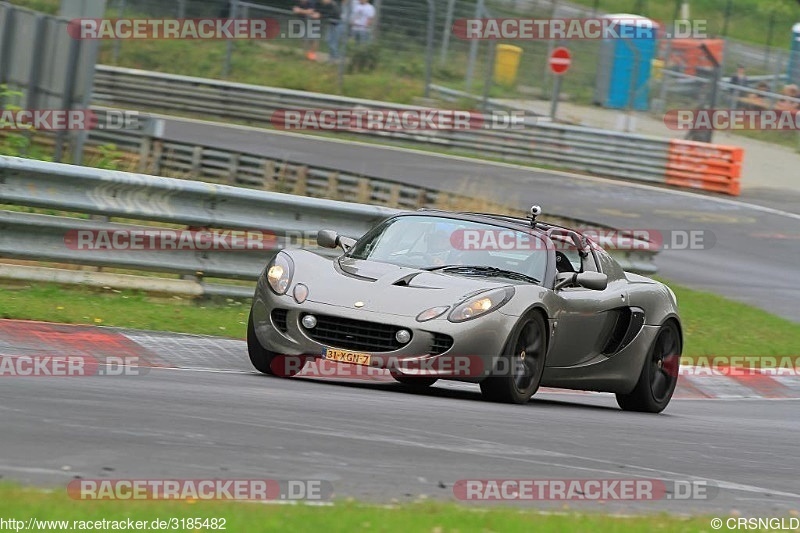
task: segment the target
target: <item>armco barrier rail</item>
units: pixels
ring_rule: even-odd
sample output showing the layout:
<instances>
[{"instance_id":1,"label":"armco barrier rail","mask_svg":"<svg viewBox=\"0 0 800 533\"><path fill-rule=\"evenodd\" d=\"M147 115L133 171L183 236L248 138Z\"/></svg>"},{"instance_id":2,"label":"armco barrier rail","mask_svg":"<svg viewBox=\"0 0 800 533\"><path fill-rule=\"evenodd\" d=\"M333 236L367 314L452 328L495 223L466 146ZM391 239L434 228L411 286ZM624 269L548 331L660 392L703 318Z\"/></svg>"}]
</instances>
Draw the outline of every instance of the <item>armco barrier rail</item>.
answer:
<instances>
[{"instance_id":1,"label":"armco barrier rail","mask_svg":"<svg viewBox=\"0 0 800 533\"><path fill-rule=\"evenodd\" d=\"M432 130L390 131L359 130L354 133L384 140L421 143L467 152L525 162L541 162L594 175L693 188L738 195L743 152L741 148L702 144L598 129L536 121L536 117L529 117L523 129L476 129L457 131ZM99 105L144 110L178 112L269 127L274 110L283 109L420 109L419 107L300 91L281 89L100 65L96 70L94 102Z\"/></svg>"},{"instance_id":2,"label":"armco barrier rail","mask_svg":"<svg viewBox=\"0 0 800 533\"><path fill-rule=\"evenodd\" d=\"M166 292L247 296L253 292L251 286L222 282L207 283L204 279L253 281L275 251L304 238L313 237L320 228L332 228L346 235L359 236L376 222L398 211L389 208L282 194L223 185L97 169L0 156L0 203L62 211L83 215L79 218L0 210L0 258L126 269L191 276L195 279L140 278L136 276L13 265L0 265L0 277L155 289ZM275 238L266 240L263 249L235 251L220 249L119 250L109 246L98 250L81 246L79 232L157 230L163 231L177 228L199 230L241 230ZM638 252L630 258L641 258L637 269L636 259L623 266L647 273L654 273L653 252ZM124 219L125 223L109 222L108 217ZM138 225L127 221L142 221Z\"/></svg>"},{"instance_id":3,"label":"armco barrier rail","mask_svg":"<svg viewBox=\"0 0 800 533\"><path fill-rule=\"evenodd\" d=\"M393 209L320 199L315 199L228 186L5 157L0 157L0 203L51 209L76 213L145 221L150 225L122 224L68 217L0 211L0 257L15 259L130 269L234 280L255 280L264 265L277 250L286 246L288 239L311 235L321 228L334 228L343 234L359 236L374 224L397 211ZM86 250L74 241L79 231L150 230L165 230L155 222L199 229L243 230L276 236L274 240L265 239L267 249L250 251L209 250ZM236 285L196 283L200 288L184 289L179 281L168 291L243 296L252 295L252 288ZM31 277L41 279L42 269L32 269ZM6 266L4 270L14 272L13 277L21 277L19 270ZM53 279L66 274L52 272ZM157 280L164 286L169 280ZM82 272L84 279L91 274Z\"/></svg>"}]
</instances>

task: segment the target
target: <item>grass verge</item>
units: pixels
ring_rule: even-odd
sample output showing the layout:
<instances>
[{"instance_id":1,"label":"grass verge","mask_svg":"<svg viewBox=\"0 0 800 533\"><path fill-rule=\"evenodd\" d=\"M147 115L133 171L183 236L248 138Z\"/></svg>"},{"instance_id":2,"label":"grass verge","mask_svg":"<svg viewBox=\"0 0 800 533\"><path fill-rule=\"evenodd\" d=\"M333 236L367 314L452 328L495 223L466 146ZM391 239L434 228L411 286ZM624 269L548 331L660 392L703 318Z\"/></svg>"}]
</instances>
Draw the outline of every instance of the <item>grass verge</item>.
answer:
<instances>
[{"instance_id":1,"label":"grass verge","mask_svg":"<svg viewBox=\"0 0 800 533\"><path fill-rule=\"evenodd\" d=\"M467 531L536 531L541 533L567 531L591 531L597 533L652 531L691 532L708 530L709 519L703 517L683 518L661 515L624 518L598 514L577 514L573 513L541 514L533 510L512 508L481 508L473 511L456 504L430 502L392 506L369 505L350 502L340 502L332 506L286 505L259 505L225 502L103 501L75 501L68 498L65 489L47 493L4 484L0 489L0 516L26 521L30 519L66 521L75 529L73 521L126 520L150 522L155 520L186 519L225 519L225 530L233 532L284 531L379 531L383 532L430 531L434 532Z\"/></svg>"},{"instance_id":2,"label":"grass verge","mask_svg":"<svg viewBox=\"0 0 800 533\"><path fill-rule=\"evenodd\" d=\"M707 292L693 290L669 283L677 297L683 325L685 338L684 355L689 357L696 356L765 356L800 355L800 324L779 317L752 306L738 302Z\"/></svg>"},{"instance_id":3,"label":"grass verge","mask_svg":"<svg viewBox=\"0 0 800 533\"><path fill-rule=\"evenodd\" d=\"M121 291L109 289L94 289L86 287L65 287L53 284L22 285L0 285L0 318L28 319L73 324L85 324L122 327L138 329L236 337L244 337L249 309L249 303L231 299L215 299L201 302L176 296L155 296L136 291Z\"/></svg>"},{"instance_id":4,"label":"grass verge","mask_svg":"<svg viewBox=\"0 0 800 533\"><path fill-rule=\"evenodd\" d=\"M249 302L230 299L199 301L174 297L156 297L138 292L69 287L47 284L32 285L12 285L0 286L0 317L80 324L87 324L224 336L244 338ZM770 356L797 355L800 344L800 324L772 315L759 309L712 294L670 284L677 296L684 326L685 339L684 356Z\"/></svg>"}]
</instances>

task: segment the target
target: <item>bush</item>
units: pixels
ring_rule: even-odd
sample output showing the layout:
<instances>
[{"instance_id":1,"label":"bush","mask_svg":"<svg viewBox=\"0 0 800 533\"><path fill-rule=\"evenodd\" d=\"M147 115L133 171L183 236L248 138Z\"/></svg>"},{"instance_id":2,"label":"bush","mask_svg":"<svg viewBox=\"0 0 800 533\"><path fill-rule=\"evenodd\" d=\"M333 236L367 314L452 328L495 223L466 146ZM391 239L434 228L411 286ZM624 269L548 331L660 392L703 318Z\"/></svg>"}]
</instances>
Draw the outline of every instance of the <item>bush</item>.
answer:
<instances>
[{"instance_id":1,"label":"bush","mask_svg":"<svg viewBox=\"0 0 800 533\"><path fill-rule=\"evenodd\" d=\"M373 44L360 44L352 46L349 50L350 60L348 66L348 73L361 72L372 72L379 66L380 51L377 45Z\"/></svg>"}]
</instances>

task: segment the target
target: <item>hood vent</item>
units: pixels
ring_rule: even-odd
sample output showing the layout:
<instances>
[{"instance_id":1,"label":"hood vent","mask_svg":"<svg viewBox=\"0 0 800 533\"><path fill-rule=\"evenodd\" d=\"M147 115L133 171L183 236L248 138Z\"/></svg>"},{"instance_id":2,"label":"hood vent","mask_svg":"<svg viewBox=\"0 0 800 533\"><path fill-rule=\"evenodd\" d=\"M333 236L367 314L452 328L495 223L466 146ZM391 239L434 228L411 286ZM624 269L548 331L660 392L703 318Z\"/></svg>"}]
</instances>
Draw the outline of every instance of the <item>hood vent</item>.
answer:
<instances>
[{"instance_id":1,"label":"hood vent","mask_svg":"<svg viewBox=\"0 0 800 533\"><path fill-rule=\"evenodd\" d=\"M409 286L411 282L420 272L415 272L417 273L412 273L402 277L393 282L392 285L399 286Z\"/></svg>"}]
</instances>

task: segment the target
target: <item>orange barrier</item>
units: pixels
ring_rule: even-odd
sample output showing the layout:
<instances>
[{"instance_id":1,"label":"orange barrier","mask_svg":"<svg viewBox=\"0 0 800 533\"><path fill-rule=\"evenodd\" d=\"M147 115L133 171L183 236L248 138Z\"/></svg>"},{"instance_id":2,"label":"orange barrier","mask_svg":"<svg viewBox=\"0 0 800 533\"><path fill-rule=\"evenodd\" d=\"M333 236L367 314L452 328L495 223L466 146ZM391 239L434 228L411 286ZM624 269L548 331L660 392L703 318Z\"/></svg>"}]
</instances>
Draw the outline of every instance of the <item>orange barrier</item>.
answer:
<instances>
[{"instance_id":1,"label":"orange barrier","mask_svg":"<svg viewBox=\"0 0 800 533\"><path fill-rule=\"evenodd\" d=\"M661 58L667 54L665 68L682 72L691 75L698 75L698 71L711 71L714 66L701 48L704 44L718 63L722 63L725 44L724 39L700 39L687 38L683 39L661 39Z\"/></svg>"},{"instance_id":2,"label":"orange barrier","mask_svg":"<svg viewBox=\"0 0 800 533\"><path fill-rule=\"evenodd\" d=\"M670 140L665 176L667 185L724 193L736 196L740 194L741 186L740 182L742 161L744 150L738 147L716 145L684 140Z\"/></svg>"}]
</instances>

